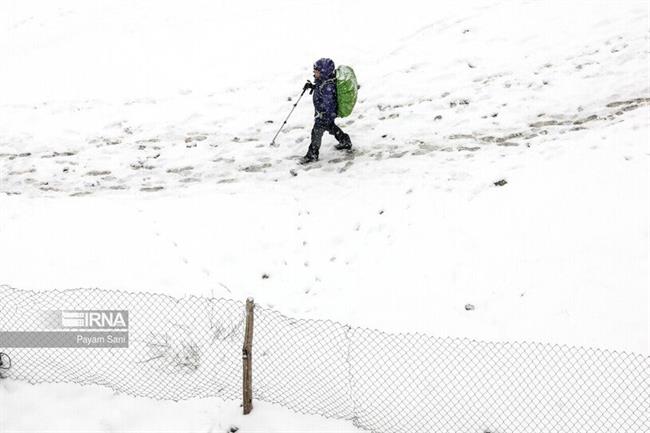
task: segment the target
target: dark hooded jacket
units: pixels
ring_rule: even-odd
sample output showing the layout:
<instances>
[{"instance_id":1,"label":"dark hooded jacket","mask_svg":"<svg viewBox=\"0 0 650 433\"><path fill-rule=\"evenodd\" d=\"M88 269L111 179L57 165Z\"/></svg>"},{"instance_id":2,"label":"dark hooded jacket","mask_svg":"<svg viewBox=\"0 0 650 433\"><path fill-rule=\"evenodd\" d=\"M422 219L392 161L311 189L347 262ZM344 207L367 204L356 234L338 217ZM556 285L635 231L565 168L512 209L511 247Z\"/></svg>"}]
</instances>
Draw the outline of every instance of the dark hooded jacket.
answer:
<instances>
[{"instance_id":1,"label":"dark hooded jacket","mask_svg":"<svg viewBox=\"0 0 650 433\"><path fill-rule=\"evenodd\" d=\"M319 70L321 75L320 79L315 80L315 86L313 94L313 100L315 111L315 123L319 125L326 126L333 123L337 115L337 104L335 76L335 64L331 59L323 58L317 61L314 65L314 69Z\"/></svg>"}]
</instances>

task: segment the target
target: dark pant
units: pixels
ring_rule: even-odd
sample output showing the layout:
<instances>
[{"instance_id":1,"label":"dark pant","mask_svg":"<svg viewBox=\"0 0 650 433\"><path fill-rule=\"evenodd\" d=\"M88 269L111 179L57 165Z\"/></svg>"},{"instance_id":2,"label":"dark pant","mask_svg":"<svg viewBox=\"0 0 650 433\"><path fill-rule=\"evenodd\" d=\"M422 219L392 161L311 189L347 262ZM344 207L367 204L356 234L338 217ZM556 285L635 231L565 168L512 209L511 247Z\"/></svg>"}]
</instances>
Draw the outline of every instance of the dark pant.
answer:
<instances>
[{"instance_id":1,"label":"dark pant","mask_svg":"<svg viewBox=\"0 0 650 433\"><path fill-rule=\"evenodd\" d=\"M335 137L339 144L344 145L350 144L351 142L349 135L345 133L336 125L333 123L325 125L316 123L311 132L311 141L307 155L318 158L323 134L326 131Z\"/></svg>"}]
</instances>

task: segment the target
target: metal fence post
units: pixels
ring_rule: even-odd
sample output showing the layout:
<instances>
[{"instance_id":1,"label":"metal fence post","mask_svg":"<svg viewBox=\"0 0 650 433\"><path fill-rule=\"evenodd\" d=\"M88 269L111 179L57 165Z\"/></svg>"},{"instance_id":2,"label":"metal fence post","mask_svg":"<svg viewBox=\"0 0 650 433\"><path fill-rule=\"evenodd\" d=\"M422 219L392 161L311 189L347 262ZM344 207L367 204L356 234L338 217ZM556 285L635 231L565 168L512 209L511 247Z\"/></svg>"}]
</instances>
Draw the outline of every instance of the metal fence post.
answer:
<instances>
[{"instance_id":1,"label":"metal fence post","mask_svg":"<svg viewBox=\"0 0 650 433\"><path fill-rule=\"evenodd\" d=\"M246 302L246 317L244 341L242 357L243 361L243 414L245 415L250 413L253 407L252 402L252 350L253 330L254 308L254 298L248 298Z\"/></svg>"}]
</instances>

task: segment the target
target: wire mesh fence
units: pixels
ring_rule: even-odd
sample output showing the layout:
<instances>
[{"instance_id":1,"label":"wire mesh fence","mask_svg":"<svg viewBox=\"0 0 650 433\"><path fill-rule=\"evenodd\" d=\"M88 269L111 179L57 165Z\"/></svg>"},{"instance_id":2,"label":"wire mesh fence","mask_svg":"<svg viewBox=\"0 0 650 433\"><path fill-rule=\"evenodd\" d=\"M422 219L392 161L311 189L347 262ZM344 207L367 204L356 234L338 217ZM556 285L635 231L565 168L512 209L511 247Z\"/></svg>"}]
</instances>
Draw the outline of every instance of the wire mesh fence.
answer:
<instances>
[{"instance_id":1,"label":"wire mesh fence","mask_svg":"<svg viewBox=\"0 0 650 433\"><path fill-rule=\"evenodd\" d=\"M492 343L453 338L438 338L417 334L390 334L329 321L295 319L256 305L253 350L253 399L277 403L299 412L351 420L357 427L376 432L408 431L413 432L648 432L650 359L645 355L586 348L533 343ZM0 286L0 332L58 329L51 311L128 310L128 347L103 348L87 347L64 348L4 347L0 337L0 351L9 353L13 364L8 377L33 382L67 382L104 385L128 394L173 400L213 396L229 399L242 398L242 346L244 339L245 311L243 302L195 297L180 299L162 295L85 289L64 291L30 292Z\"/></svg>"},{"instance_id":2,"label":"wire mesh fence","mask_svg":"<svg viewBox=\"0 0 650 433\"><path fill-rule=\"evenodd\" d=\"M73 348L40 347L3 348L0 338L0 350L9 354L13 363L8 377L35 382L68 382L106 385L116 390L134 395L177 400L198 397L218 396L227 399L239 398L241 391L241 350L244 314L241 302L193 297L181 299L155 294L118 292L90 289L38 292L16 290L4 287L0 289L0 331L60 331L59 324L49 320L51 312L106 310L125 310L129 312L128 333L128 348L99 348L82 344ZM38 339L38 334L28 334L24 337L26 345L30 344L29 338Z\"/></svg>"}]
</instances>

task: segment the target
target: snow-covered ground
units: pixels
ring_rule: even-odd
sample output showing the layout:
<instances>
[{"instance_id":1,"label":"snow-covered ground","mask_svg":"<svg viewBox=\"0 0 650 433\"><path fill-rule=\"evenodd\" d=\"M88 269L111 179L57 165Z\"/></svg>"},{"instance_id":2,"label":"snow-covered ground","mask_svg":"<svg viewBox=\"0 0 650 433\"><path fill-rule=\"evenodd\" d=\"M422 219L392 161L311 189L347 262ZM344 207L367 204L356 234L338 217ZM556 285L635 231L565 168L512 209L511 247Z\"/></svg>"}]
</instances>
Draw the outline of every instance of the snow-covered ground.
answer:
<instances>
[{"instance_id":1,"label":"snow-covered ground","mask_svg":"<svg viewBox=\"0 0 650 433\"><path fill-rule=\"evenodd\" d=\"M234 426L240 432L271 433L303 432L344 433L360 432L348 422L298 414L278 406L262 402L255 402L254 415L243 416L239 402L228 402L215 398L196 399L178 402L138 398L117 394L105 388L67 384L44 384L36 386L14 381L1 381L0 386L0 430L4 432L66 433L115 432L201 432L230 433Z\"/></svg>"},{"instance_id":2,"label":"snow-covered ground","mask_svg":"<svg viewBox=\"0 0 650 433\"><path fill-rule=\"evenodd\" d=\"M0 8L0 284L35 290L89 287L243 299L249 296L290 316L331 319L392 332L413 332L501 341L524 340L587 346L649 354L650 134L649 10L645 1L344 2L339 0L248 2L7 1ZM236 424L244 431L347 431L349 424L300 416L262 402L249 418L238 416L239 406L207 399L174 404L117 396L103 389L65 385L36 386L0 381L0 431L113 430L223 431ZM359 103L351 117L338 121L357 147L353 155L336 153L331 136L325 138L319 163L303 168L295 163L308 146L312 107L303 99L274 147L267 146L311 72L311 63L323 55L354 67L361 84ZM88 413L75 421L23 415L29 410L63 415L62 400L71 413ZM99 414L88 409L96 404L109 409Z\"/></svg>"}]
</instances>

